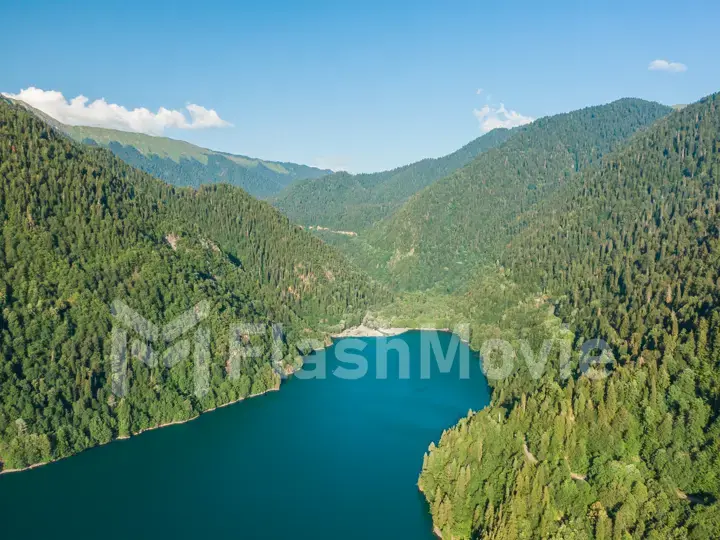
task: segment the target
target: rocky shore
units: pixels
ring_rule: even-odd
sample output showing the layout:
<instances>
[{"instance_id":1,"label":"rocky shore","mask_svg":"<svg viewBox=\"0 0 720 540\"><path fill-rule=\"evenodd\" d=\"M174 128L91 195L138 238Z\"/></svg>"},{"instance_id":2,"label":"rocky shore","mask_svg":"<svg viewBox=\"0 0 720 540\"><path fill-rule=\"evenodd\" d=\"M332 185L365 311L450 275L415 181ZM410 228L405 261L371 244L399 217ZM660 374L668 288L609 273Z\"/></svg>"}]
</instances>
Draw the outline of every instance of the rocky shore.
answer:
<instances>
[{"instance_id":1,"label":"rocky shore","mask_svg":"<svg viewBox=\"0 0 720 540\"><path fill-rule=\"evenodd\" d=\"M339 333L333 334L330 336L333 338L360 337L383 337L399 335L410 330L410 328L378 327L376 328L368 326L364 324L360 324L359 326L351 327L346 329Z\"/></svg>"}]
</instances>

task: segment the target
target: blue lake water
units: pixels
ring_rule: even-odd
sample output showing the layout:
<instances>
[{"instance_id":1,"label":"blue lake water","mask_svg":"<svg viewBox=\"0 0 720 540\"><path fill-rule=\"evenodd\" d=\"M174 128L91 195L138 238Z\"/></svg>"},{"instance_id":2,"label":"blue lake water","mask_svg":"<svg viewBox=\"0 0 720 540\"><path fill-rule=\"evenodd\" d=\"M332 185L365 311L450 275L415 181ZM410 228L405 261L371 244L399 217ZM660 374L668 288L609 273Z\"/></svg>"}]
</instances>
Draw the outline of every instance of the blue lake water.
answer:
<instances>
[{"instance_id":1,"label":"blue lake water","mask_svg":"<svg viewBox=\"0 0 720 540\"><path fill-rule=\"evenodd\" d=\"M185 539L212 538L303 538L330 539L407 538L432 539L432 525L426 502L416 485L426 447L472 409L476 411L489 403L489 391L477 357L461 342L450 372L441 371L434 353L429 354L430 378L421 377L421 346L428 333L412 331L392 339L406 343L410 352L410 378L401 378L397 354L389 353L387 379L377 378L376 353L384 338L362 338L368 373L352 381L335 375L356 366L337 360L338 344L308 357L313 363L324 355L328 377L311 379L289 378L280 390L211 412L189 423L167 427L91 450L65 460L25 472L0 476L0 538L96 539L163 538ZM438 339L444 352L456 337L441 332ZM469 378L461 377L461 354L469 356Z\"/></svg>"}]
</instances>

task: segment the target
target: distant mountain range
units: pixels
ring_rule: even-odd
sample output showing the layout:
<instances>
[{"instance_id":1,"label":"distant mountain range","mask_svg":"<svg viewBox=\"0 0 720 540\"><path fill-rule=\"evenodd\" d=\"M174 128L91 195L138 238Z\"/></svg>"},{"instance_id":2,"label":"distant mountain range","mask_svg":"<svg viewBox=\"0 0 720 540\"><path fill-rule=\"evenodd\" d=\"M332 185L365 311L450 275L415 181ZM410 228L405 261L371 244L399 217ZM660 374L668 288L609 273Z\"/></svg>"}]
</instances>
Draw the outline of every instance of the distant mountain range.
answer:
<instances>
[{"instance_id":1,"label":"distant mountain range","mask_svg":"<svg viewBox=\"0 0 720 540\"><path fill-rule=\"evenodd\" d=\"M526 217L537 203L571 180L577 172L600 162L603 155L623 143L635 133L670 113L671 107L639 99L622 99L611 103L539 119L531 124L513 130L502 144L490 146L467 164L419 191L393 212L355 238L331 239L364 269L402 289L424 289L440 284L447 289L454 290L465 285L477 264L493 262L514 233L524 227Z\"/></svg>"},{"instance_id":2,"label":"distant mountain range","mask_svg":"<svg viewBox=\"0 0 720 540\"><path fill-rule=\"evenodd\" d=\"M276 162L206 149L181 140L104 128L66 125L22 102L17 102L56 128L80 143L108 148L117 156L127 163L156 177L177 186L198 187L206 184L225 183L242 188L252 195L261 198L273 196L289 185L299 180L316 178L330 174L334 171L286 162Z\"/></svg>"},{"instance_id":3,"label":"distant mountain range","mask_svg":"<svg viewBox=\"0 0 720 540\"><path fill-rule=\"evenodd\" d=\"M479 157L467 166L421 192L371 235L373 241L398 252L404 259L392 269L397 278L407 286L424 288L442 280L460 283L468 268L479 262L489 262L513 231L522 226L517 217L571 179L574 173L596 163L608 152L639 130L671 112L670 107L638 99L622 99L606 105L597 106L541 119L523 128L504 145Z\"/></svg>"},{"instance_id":4,"label":"distant mountain range","mask_svg":"<svg viewBox=\"0 0 720 540\"><path fill-rule=\"evenodd\" d=\"M299 224L345 230L356 232L365 229L389 215L411 196L432 183L462 167L484 152L503 143L512 135L513 131L506 129L495 129L446 156L434 159L430 158L391 170L377 173L355 175L344 172L338 172L327 176L299 181L290 185L271 201L292 220Z\"/></svg>"},{"instance_id":5,"label":"distant mountain range","mask_svg":"<svg viewBox=\"0 0 720 540\"><path fill-rule=\"evenodd\" d=\"M167 139L56 125L89 148L67 138L15 105L0 101L0 460L7 469L57 459L155 425L188 419L204 410L278 386L272 354L235 363L224 354L231 338L250 342L250 336L228 333L232 320L285 324L282 365L288 371L299 365L294 355L305 338L362 321L386 326L455 328L465 322L470 346L479 350L493 391L490 405L463 418L428 447L418 485L428 502L436 534L442 538L512 540L519 538L717 538L720 526L720 98L717 93L689 106L673 108L640 99L627 99L541 119L513 131L495 130L451 155L371 175L334 174L297 182L272 201L313 235L241 189L219 184L190 190L167 185L125 163L99 145L167 175L173 164L217 172L220 157L242 168L290 175L291 166L221 154ZM138 347L128 365L128 394L120 399L112 393L109 302L124 299L155 321L171 319L205 299L213 308L208 328L221 338L210 348L203 394L194 393L195 367L189 359L168 367L153 365ZM340 248L363 272L327 243ZM270 344L270 331L257 341Z\"/></svg>"}]
</instances>

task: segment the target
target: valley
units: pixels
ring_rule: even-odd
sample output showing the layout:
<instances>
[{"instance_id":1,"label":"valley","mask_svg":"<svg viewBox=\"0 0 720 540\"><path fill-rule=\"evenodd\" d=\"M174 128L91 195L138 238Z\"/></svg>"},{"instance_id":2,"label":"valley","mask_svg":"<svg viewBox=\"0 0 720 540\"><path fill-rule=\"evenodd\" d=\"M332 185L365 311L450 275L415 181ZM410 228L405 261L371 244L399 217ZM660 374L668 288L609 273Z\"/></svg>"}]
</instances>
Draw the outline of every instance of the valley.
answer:
<instances>
[{"instance_id":1,"label":"valley","mask_svg":"<svg viewBox=\"0 0 720 540\"><path fill-rule=\"evenodd\" d=\"M58 460L56 464L0 478L0 504L13 515L5 524L13 534L73 536L73 526L61 525L75 499L89 511L93 531L104 525L100 504L117 508L142 485L137 522L122 518L108 536L123 538L145 529L156 535L372 537L513 538L714 538L720 530L720 182L720 93L680 108L638 99L622 99L491 131L452 154L380 173L354 175L215 152L174 140L110 130L62 126L14 100L0 99L0 218L2 222L0 301L0 456L4 471ZM397 373L342 379L349 360L338 353L350 344L362 344L365 362L391 339L409 347L412 371L425 356L420 346L435 327L446 351L450 343L474 350L469 379L441 369L431 382ZM199 519L167 523L153 515L158 499L163 514L185 507ZM71 486L78 479L74 497L50 503L51 485ZM506 363L498 342L509 345L513 369L502 377L493 375ZM333 376L308 377L321 357ZM282 390L204 415L200 414L278 388ZM41 506L53 519L32 520L33 503ZM137 437L133 435L167 424L184 424Z\"/></svg>"}]
</instances>

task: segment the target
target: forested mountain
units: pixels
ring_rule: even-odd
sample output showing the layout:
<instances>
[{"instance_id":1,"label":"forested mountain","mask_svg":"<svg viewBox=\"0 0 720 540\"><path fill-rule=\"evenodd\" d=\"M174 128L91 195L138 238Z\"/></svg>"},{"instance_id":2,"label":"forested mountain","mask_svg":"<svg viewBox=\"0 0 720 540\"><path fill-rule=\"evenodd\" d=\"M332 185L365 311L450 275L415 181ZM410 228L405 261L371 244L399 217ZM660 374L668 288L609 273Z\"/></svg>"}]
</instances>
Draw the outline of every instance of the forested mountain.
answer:
<instances>
[{"instance_id":1,"label":"forested mountain","mask_svg":"<svg viewBox=\"0 0 720 540\"><path fill-rule=\"evenodd\" d=\"M467 320L472 326L471 346L479 348L486 338L506 338L517 351L513 375L495 381L491 405L449 429L425 457L419 485L429 502L436 529L445 538L694 538L720 536L720 182L720 94L673 112L661 105L632 98L543 119L512 133L496 131L479 156L463 168L421 190L398 210L369 202L367 215L359 210L364 203L430 182L420 171L382 173L373 180L341 175L330 177L327 219L357 219L358 229L386 217L360 237L347 239L367 266L378 266L396 288L433 290L400 295L388 312L427 318L440 314L444 326ZM231 186L215 185L192 189L167 185L127 165L105 149L77 145L19 107L0 100L0 219L2 223L0 298L0 458L7 469L58 458L162 423L191 418L203 410L278 386L270 357L229 357L230 340L271 348L272 330L256 337L232 329L235 322L282 323L287 333L280 350L284 369L296 366L297 344L305 337L320 337L334 325L350 324L390 298L388 292L348 265L343 257L262 202ZM206 300L210 316L202 323L210 333L207 392L199 395L193 358L151 366L133 349L125 397L114 395L110 373L111 303L118 298L155 323L163 324ZM590 377L580 347L595 337L607 343L616 361L607 377ZM316 212L309 199L322 180L302 183L297 212ZM545 340L554 340L543 370L525 364L539 359ZM484 369L496 369L498 357L486 351ZM157 344L157 358L167 358L173 344ZM348 221L309 223L351 230ZM564 346L572 350L567 365L560 363Z\"/></svg>"},{"instance_id":2,"label":"forested mountain","mask_svg":"<svg viewBox=\"0 0 720 540\"><path fill-rule=\"evenodd\" d=\"M561 336L577 350L588 339L600 338L609 344L617 363L607 378L581 376L576 352L568 369L561 369L552 354L542 378L534 380L526 369L496 384L491 406L465 419L444 434L437 449L432 444L419 483L431 505L434 521L444 538L694 538L717 538L720 534L720 190L720 94L715 94L662 120L604 159L599 168L587 169L530 212L518 217L528 226L509 243L496 271L555 312L551 317L568 324L568 330L539 324L523 335L537 352L544 338ZM493 355L484 361L492 367Z\"/></svg>"},{"instance_id":3,"label":"forested mountain","mask_svg":"<svg viewBox=\"0 0 720 540\"><path fill-rule=\"evenodd\" d=\"M277 386L279 381L268 354L258 357L229 358L229 340L268 345L273 336L269 330L258 336L231 334L234 323L283 323L282 367L289 370L297 361L296 343L308 337L320 337L332 324L357 322L371 303L388 294L346 264L344 258L286 219L268 204L254 199L239 189L224 185L202 187L198 190L168 185L127 165L104 148L89 148L71 141L19 106L0 99L0 225L0 459L8 469L66 456L97 444L167 422L187 419L206 409ZM192 357L169 361L170 343L152 343L161 365L149 366L135 358L129 361L127 394L121 398L111 392L110 361L111 303L119 299L155 324L163 325L202 302L206 302L208 318L202 324L210 336L206 376L207 394L198 395ZM147 351L133 350L133 354L148 361Z\"/></svg>"},{"instance_id":4,"label":"forested mountain","mask_svg":"<svg viewBox=\"0 0 720 540\"><path fill-rule=\"evenodd\" d=\"M284 188L299 180L314 178L327 175L330 171L293 163L275 162L205 149L184 141L138 133L94 127L65 125L22 102L18 102L57 129L64 132L77 141L90 145L99 145L110 149L116 156L135 167L176 186L196 188L206 184L225 183L242 188L255 197L266 198L277 194Z\"/></svg>"},{"instance_id":5,"label":"forested mountain","mask_svg":"<svg viewBox=\"0 0 720 540\"><path fill-rule=\"evenodd\" d=\"M498 128L474 140L452 154L437 159L425 159L415 163L384 172L357 175L341 172L315 179L310 179L294 183L281 192L272 202L294 222L308 226L319 226L337 230L357 232L363 230L389 215L411 196L435 181L448 175L468 163L480 154L501 144L511 136L514 131Z\"/></svg>"},{"instance_id":6,"label":"forested mountain","mask_svg":"<svg viewBox=\"0 0 720 540\"><path fill-rule=\"evenodd\" d=\"M669 113L671 108L658 104L637 99L622 99L612 103L540 119L520 129L503 144L480 155L468 165L416 194L394 214L368 231L361 239L376 250L366 257L367 268L380 267L394 284L402 289L423 289L439 283L453 290L464 285L477 264L494 261L511 234L524 226L521 215L568 182L576 172L599 161L602 155L637 131Z\"/></svg>"}]
</instances>

